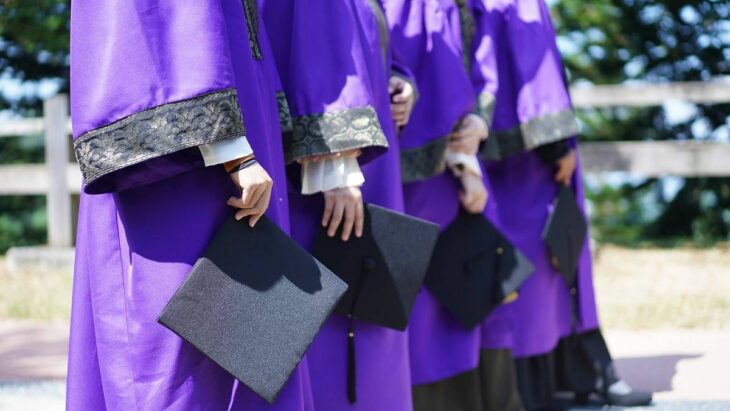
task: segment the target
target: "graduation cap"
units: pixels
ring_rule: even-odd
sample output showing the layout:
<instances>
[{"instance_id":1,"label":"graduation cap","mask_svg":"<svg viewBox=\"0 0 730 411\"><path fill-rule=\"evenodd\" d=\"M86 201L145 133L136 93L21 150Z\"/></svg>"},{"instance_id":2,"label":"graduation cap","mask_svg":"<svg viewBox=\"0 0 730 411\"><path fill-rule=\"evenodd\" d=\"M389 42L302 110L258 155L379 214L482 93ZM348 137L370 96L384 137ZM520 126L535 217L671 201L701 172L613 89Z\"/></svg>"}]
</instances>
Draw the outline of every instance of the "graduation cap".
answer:
<instances>
[{"instance_id":1,"label":"graduation cap","mask_svg":"<svg viewBox=\"0 0 730 411\"><path fill-rule=\"evenodd\" d=\"M441 233L434 251L424 284L460 324L469 330L484 320L489 313L517 290L522 283L533 273L534 267L527 258L512 245L481 213L474 214L460 208L459 214Z\"/></svg>"},{"instance_id":2,"label":"graduation cap","mask_svg":"<svg viewBox=\"0 0 730 411\"><path fill-rule=\"evenodd\" d=\"M158 321L192 345L270 403L274 401L322 326L346 290L347 285L297 244L266 217L262 217L253 229L249 227L246 219L238 221L231 215L217 232L200 259L159 316Z\"/></svg>"},{"instance_id":3,"label":"graduation cap","mask_svg":"<svg viewBox=\"0 0 730 411\"><path fill-rule=\"evenodd\" d=\"M346 242L342 241L339 235L332 237L327 236L325 227L320 229L314 243L312 254L348 284L349 288L334 312L346 315L351 319L348 330L348 398L352 404L356 401L355 383L354 326L353 320L356 319L399 330L405 329L418 292L423 282L431 254L438 236L438 226L432 223L389 210L372 204L366 204L363 235L359 238L353 236Z\"/></svg>"},{"instance_id":4,"label":"graduation cap","mask_svg":"<svg viewBox=\"0 0 730 411\"><path fill-rule=\"evenodd\" d=\"M574 287L577 275L578 262L586 239L588 226L584 215L579 208L571 187L563 186L560 190L554 204L553 211L549 216L542 236L549 250L553 267L561 273L569 287Z\"/></svg>"}]
</instances>

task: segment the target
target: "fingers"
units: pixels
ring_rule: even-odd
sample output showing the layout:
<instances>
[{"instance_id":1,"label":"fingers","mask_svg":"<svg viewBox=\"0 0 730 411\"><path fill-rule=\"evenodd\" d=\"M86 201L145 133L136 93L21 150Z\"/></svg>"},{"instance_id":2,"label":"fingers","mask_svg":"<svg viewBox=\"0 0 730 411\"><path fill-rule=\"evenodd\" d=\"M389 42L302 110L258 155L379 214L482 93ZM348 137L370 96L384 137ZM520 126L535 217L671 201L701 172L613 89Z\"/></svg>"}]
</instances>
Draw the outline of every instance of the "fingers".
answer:
<instances>
[{"instance_id":1,"label":"fingers","mask_svg":"<svg viewBox=\"0 0 730 411\"><path fill-rule=\"evenodd\" d=\"M485 209L487 197L486 193L480 192L474 192L472 193L464 193L462 199L462 204L465 209L471 213L480 213Z\"/></svg>"},{"instance_id":2,"label":"fingers","mask_svg":"<svg viewBox=\"0 0 730 411\"><path fill-rule=\"evenodd\" d=\"M354 227L356 210L355 204L348 204L345 206L344 217L344 222L343 222L341 238L344 241L350 240L349 239Z\"/></svg>"},{"instance_id":3,"label":"fingers","mask_svg":"<svg viewBox=\"0 0 730 411\"><path fill-rule=\"evenodd\" d=\"M460 200L463 207L463 208L471 213L474 213L473 208L474 210L474 208L473 204L475 199L474 198L473 193L472 193L468 191L464 191L460 192Z\"/></svg>"},{"instance_id":4,"label":"fingers","mask_svg":"<svg viewBox=\"0 0 730 411\"><path fill-rule=\"evenodd\" d=\"M559 168L555 175L554 179L556 183L565 185L565 174L563 168Z\"/></svg>"},{"instance_id":5,"label":"fingers","mask_svg":"<svg viewBox=\"0 0 730 411\"><path fill-rule=\"evenodd\" d=\"M451 134L451 138L454 139L461 139L471 137L473 133L474 135L472 128L468 124L455 129Z\"/></svg>"},{"instance_id":6,"label":"fingers","mask_svg":"<svg viewBox=\"0 0 730 411\"><path fill-rule=\"evenodd\" d=\"M364 207L361 199L356 205L355 212L355 234L358 238L362 237L364 226Z\"/></svg>"},{"instance_id":7,"label":"fingers","mask_svg":"<svg viewBox=\"0 0 730 411\"><path fill-rule=\"evenodd\" d=\"M405 104L409 102L412 96L412 91L410 87L403 87L400 91L391 98L391 102L397 104Z\"/></svg>"},{"instance_id":8,"label":"fingers","mask_svg":"<svg viewBox=\"0 0 730 411\"><path fill-rule=\"evenodd\" d=\"M250 227L254 227L257 222L265 213L269 205L272 188L272 184L267 182L267 183L261 186L256 190L255 199L252 207L242 209L235 213L235 219L240 220L248 216L250 216L248 223Z\"/></svg>"},{"instance_id":9,"label":"fingers","mask_svg":"<svg viewBox=\"0 0 730 411\"><path fill-rule=\"evenodd\" d=\"M395 103L391 104L391 112L393 116L404 115L408 114L409 110L409 108L407 104L403 103Z\"/></svg>"},{"instance_id":10,"label":"fingers","mask_svg":"<svg viewBox=\"0 0 730 411\"><path fill-rule=\"evenodd\" d=\"M470 155L475 154L479 151L480 140L472 136L467 137L455 138L452 136L448 142L448 150L455 152L461 152Z\"/></svg>"},{"instance_id":11,"label":"fingers","mask_svg":"<svg viewBox=\"0 0 730 411\"><path fill-rule=\"evenodd\" d=\"M462 139L458 139L454 140L450 140L448 144L448 147L450 151L459 152L466 152L468 148L468 144Z\"/></svg>"},{"instance_id":12,"label":"fingers","mask_svg":"<svg viewBox=\"0 0 730 411\"><path fill-rule=\"evenodd\" d=\"M332 218L329 223L329 227L328 228L327 233L329 237L334 237L343 219L344 213L345 205L342 201L337 201L334 206L334 210L332 214Z\"/></svg>"},{"instance_id":13,"label":"fingers","mask_svg":"<svg viewBox=\"0 0 730 411\"><path fill-rule=\"evenodd\" d=\"M268 208L270 201L272 189L272 185L270 185L263 194L260 199L260 208L258 213L252 216L249 220L249 226L253 228L259 220L265 213Z\"/></svg>"},{"instance_id":14,"label":"fingers","mask_svg":"<svg viewBox=\"0 0 730 411\"><path fill-rule=\"evenodd\" d=\"M241 201L240 203L242 206L238 208L251 208L258 203L258 200L265 190L266 187L263 185L257 185L252 187L246 187L242 190Z\"/></svg>"},{"instance_id":15,"label":"fingers","mask_svg":"<svg viewBox=\"0 0 730 411\"><path fill-rule=\"evenodd\" d=\"M404 81L400 78L396 76L392 76L389 78L388 87L388 92L391 96L392 95L397 92L403 87L403 83Z\"/></svg>"},{"instance_id":16,"label":"fingers","mask_svg":"<svg viewBox=\"0 0 730 411\"><path fill-rule=\"evenodd\" d=\"M391 105L391 111L393 120L397 126L403 126L407 124L409 119L410 113L407 107L400 105Z\"/></svg>"},{"instance_id":17,"label":"fingers","mask_svg":"<svg viewBox=\"0 0 730 411\"><path fill-rule=\"evenodd\" d=\"M488 194L480 177L469 174L465 174L462 178L462 184L463 188L459 195L461 203L464 209L471 213L480 213L485 209Z\"/></svg>"},{"instance_id":18,"label":"fingers","mask_svg":"<svg viewBox=\"0 0 730 411\"><path fill-rule=\"evenodd\" d=\"M325 194L325 206L321 223L322 227L326 227L332 216L334 209L335 202L333 197L326 193Z\"/></svg>"},{"instance_id":19,"label":"fingers","mask_svg":"<svg viewBox=\"0 0 730 411\"><path fill-rule=\"evenodd\" d=\"M572 176L572 168L565 164L560 163L557 171L555 175L555 180L556 182L567 186L570 185L570 181Z\"/></svg>"},{"instance_id":20,"label":"fingers","mask_svg":"<svg viewBox=\"0 0 730 411\"><path fill-rule=\"evenodd\" d=\"M342 241L348 241L353 233L358 237L362 236L364 221L364 213L361 194L358 187L343 187L330 190L325 192L325 211L322 222L322 226L327 228L327 235L332 238L337 234L338 228L342 227L341 237Z\"/></svg>"},{"instance_id":21,"label":"fingers","mask_svg":"<svg viewBox=\"0 0 730 411\"><path fill-rule=\"evenodd\" d=\"M248 223L253 227L258 220L267 210L273 185L273 182L268 174L261 165L255 163L249 167L230 175L241 190L241 198L231 197L227 200L227 205L240 209L235 214L235 218L239 220L247 216L253 216Z\"/></svg>"},{"instance_id":22,"label":"fingers","mask_svg":"<svg viewBox=\"0 0 730 411\"><path fill-rule=\"evenodd\" d=\"M258 199L264 190L264 186L256 184L258 185L243 187L241 198L232 197L228 199L227 204L230 206L242 209L248 209L253 207L258 201Z\"/></svg>"}]
</instances>

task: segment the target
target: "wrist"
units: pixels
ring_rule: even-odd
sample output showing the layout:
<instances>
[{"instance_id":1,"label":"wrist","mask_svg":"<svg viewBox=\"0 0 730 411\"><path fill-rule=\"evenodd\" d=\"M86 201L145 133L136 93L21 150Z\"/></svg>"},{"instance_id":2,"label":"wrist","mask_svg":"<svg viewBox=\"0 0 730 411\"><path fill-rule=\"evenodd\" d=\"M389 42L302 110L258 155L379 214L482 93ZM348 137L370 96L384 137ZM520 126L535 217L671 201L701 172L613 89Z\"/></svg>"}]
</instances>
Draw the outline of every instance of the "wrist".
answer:
<instances>
[{"instance_id":1,"label":"wrist","mask_svg":"<svg viewBox=\"0 0 730 411\"><path fill-rule=\"evenodd\" d=\"M226 172L230 173L237 167L245 162L256 158L255 157L253 153L242 157L223 163L224 168Z\"/></svg>"}]
</instances>

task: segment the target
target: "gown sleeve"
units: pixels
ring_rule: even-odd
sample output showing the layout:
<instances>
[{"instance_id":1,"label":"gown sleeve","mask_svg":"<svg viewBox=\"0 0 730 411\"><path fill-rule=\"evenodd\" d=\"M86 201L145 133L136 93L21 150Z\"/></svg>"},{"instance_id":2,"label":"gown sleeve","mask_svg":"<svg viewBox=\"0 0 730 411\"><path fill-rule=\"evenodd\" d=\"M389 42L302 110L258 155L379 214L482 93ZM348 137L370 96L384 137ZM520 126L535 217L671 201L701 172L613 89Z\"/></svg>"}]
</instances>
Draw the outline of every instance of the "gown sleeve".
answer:
<instances>
[{"instance_id":1,"label":"gown sleeve","mask_svg":"<svg viewBox=\"0 0 730 411\"><path fill-rule=\"evenodd\" d=\"M138 0L132 1L112 1L74 0L71 12L71 106L75 153L84 179L84 190L91 194L117 191L153 182L205 164L199 147L246 137L236 91L234 74L231 62L227 30L221 4L217 1Z\"/></svg>"},{"instance_id":2,"label":"gown sleeve","mask_svg":"<svg viewBox=\"0 0 730 411\"><path fill-rule=\"evenodd\" d=\"M395 76L400 78L411 85L414 91L414 97L416 102L421 97L416 82L415 76L412 70L408 65L407 61L402 57L398 49L392 48L391 51L392 59L391 64L390 77Z\"/></svg>"},{"instance_id":3,"label":"gown sleeve","mask_svg":"<svg viewBox=\"0 0 730 411\"><path fill-rule=\"evenodd\" d=\"M375 110L374 80L370 78L364 38L357 28L355 10L349 1L312 0L264 0L262 9L264 21L267 27L283 89L291 115L292 133L284 138L285 159L288 163L314 156L330 154L357 149L361 150L360 162L364 163L383 153L387 149L388 144Z\"/></svg>"},{"instance_id":4,"label":"gown sleeve","mask_svg":"<svg viewBox=\"0 0 730 411\"><path fill-rule=\"evenodd\" d=\"M456 0L459 4L462 24L462 43L465 63L470 74L477 98L475 113L484 119L488 127L491 127L494 114L496 91L498 86L497 53L495 30L496 22L490 19L490 15L485 9L482 1Z\"/></svg>"},{"instance_id":5,"label":"gown sleeve","mask_svg":"<svg viewBox=\"0 0 730 411\"><path fill-rule=\"evenodd\" d=\"M458 11L455 5L444 1L416 0L385 0L384 4L387 15L394 57L398 57L414 73L420 96L407 125L400 132L401 176L406 183L428 179L445 171L447 162L446 154L449 136L462 118L474 109L473 87L462 61Z\"/></svg>"}]
</instances>

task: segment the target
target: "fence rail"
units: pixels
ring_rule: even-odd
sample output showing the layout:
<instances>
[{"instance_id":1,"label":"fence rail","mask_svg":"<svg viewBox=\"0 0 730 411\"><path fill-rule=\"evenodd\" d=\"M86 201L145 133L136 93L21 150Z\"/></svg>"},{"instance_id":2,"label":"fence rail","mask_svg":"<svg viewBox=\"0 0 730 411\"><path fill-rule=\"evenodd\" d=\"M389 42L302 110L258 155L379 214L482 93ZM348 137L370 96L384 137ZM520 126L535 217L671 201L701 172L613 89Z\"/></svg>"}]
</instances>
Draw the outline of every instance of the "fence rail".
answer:
<instances>
[{"instance_id":1,"label":"fence rail","mask_svg":"<svg viewBox=\"0 0 730 411\"><path fill-rule=\"evenodd\" d=\"M574 106L578 108L590 108L620 106L657 106L669 101L681 101L695 103L713 104L730 102L730 79L717 79L703 82L678 82L654 84L640 83L635 83L615 85L585 86L572 86L570 92Z\"/></svg>"},{"instance_id":2,"label":"fence rail","mask_svg":"<svg viewBox=\"0 0 730 411\"><path fill-rule=\"evenodd\" d=\"M81 176L76 164L69 162L69 144L70 122L68 116L68 100L66 95L59 95L44 101L44 118L9 120L0 122L0 137L44 134L46 153L46 164L32 164L0 166L0 195L46 195L48 212L48 242L50 246L66 247L72 245L73 221L71 195L79 193L81 188ZM648 177L672 175L681 176L730 176L730 144L713 142L644 141L640 142L617 142L583 143L580 148L585 171L591 173L614 171L624 171ZM680 100L695 103L730 103L730 80L721 79L712 81L658 84L629 84L571 88L571 94L576 108L660 105L669 100Z\"/></svg>"}]
</instances>

